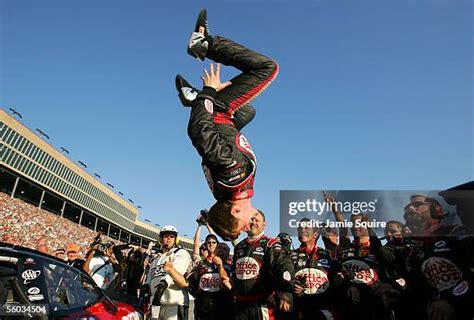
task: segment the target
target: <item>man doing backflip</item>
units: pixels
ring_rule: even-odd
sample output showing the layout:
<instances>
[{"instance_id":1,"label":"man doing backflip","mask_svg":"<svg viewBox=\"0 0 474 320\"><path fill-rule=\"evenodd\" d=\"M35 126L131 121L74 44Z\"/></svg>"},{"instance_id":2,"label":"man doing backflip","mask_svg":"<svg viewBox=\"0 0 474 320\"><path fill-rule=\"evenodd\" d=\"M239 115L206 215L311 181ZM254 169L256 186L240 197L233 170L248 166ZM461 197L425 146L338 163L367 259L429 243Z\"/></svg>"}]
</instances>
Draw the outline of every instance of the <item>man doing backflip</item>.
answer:
<instances>
[{"instance_id":1,"label":"man doing backflip","mask_svg":"<svg viewBox=\"0 0 474 320\"><path fill-rule=\"evenodd\" d=\"M179 97L183 105L192 107L188 127L188 134L194 146L202 158L203 169L210 188L217 202L210 208L208 221L213 230L225 240L235 240L241 232L249 229L250 220L258 210L251 205L257 161L248 141L240 130L252 120L255 115L255 109L248 104L267 87L275 78L278 72L278 66L275 61L221 36L211 36L207 24L207 15L205 10L201 10L195 28L188 45L188 54L203 61L206 58L213 60L217 65L210 64L210 70L205 72L201 78L203 82L203 89L199 91L191 86L183 77L177 74L176 83ZM227 82L220 83L220 63L232 66L240 70L240 74Z\"/></svg>"}]
</instances>

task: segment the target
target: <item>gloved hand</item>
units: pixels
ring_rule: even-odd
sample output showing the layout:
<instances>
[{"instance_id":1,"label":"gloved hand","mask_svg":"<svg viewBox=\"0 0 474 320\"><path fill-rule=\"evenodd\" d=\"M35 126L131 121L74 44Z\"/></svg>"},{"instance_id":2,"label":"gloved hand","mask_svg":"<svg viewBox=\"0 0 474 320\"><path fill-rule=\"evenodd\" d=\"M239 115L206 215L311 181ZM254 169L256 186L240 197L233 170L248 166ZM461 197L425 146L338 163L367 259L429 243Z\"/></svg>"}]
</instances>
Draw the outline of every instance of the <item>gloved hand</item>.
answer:
<instances>
[{"instance_id":1,"label":"gloved hand","mask_svg":"<svg viewBox=\"0 0 474 320\"><path fill-rule=\"evenodd\" d=\"M153 301L152 305L156 306L160 305L160 301L163 294L166 289L167 289L168 285L166 281L165 280L161 280L155 287L155 292Z\"/></svg>"},{"instance_id":2,"label":"gloved hand","mask_svg":"<svg viewBox=\"0 0 474 320\"><path fill-rule=\"evenodd\" d=\"M454 319L454 315L455 311L454 307L445 300L441 299L442 300L438 300L432 301L428 307L428 315L430 320L447 320Z\"/></svg>"},{"instance_id":3,"label":"gloved hand","mask_svg":"<svg viewBox=\"0 0 474 320\"><path fill-rule=\"evenodd\" d=\"M350 286L347 290L346 293L346 295L352 303L353 304L355 305L359 303L360 301L360 293L358 289L354 286Z\"/></svg>"},{"instance_id":4,"label":"gloved hand","mask_svg":"<svg viewBox=\"0 0 474 320\"><path fill-rule=\"evenodd\" d=\"M139 300L138 304L141 310L142 310L146 309L143 307L147 304L149 304L150 296L150 288L148 284L144 284L141 288L139 294Z\"/></svg>"},{"instance_id":5,"label":"gloved hand","mask_svg":"<svg viewBox=\"0 0 474 320\"><path fill-rule=\"evenodd\" d=\"M374 292L375 296L379 298L387 309L390 309L395 306L399 304L401 296L401 293L397 290L393 288L393 286L387 283L381 283L374 288Z\"/></svg>"}]
</instances>

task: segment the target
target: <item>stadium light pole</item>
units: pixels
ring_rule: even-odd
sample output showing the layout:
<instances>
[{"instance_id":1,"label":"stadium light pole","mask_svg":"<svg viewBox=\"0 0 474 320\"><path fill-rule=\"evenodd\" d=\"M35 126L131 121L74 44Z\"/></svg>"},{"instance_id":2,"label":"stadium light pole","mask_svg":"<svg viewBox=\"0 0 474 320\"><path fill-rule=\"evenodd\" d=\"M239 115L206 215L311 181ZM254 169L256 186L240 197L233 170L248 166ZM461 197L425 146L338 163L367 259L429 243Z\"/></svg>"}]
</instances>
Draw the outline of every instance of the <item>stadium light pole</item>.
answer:
<instances>
[{"instance_id":1,"label":"stadium light pole","mask_svg":"<svg viewBox=\"0 0 474 320\"><path fill-rule=\"evenodd\" d=\"M19 112L12 108L9 108L9 109L11 112L13 116L18 116L19 118L23 118L23 117Z\"/></svg>"},{"instance_id":2,"label":"stadium light pole","mask_svg":"<svg viewBox=\"0 0 474 320\"><path fill-rule=\"evenodd\" d=\"M42 209L42 206L45 193L45 190L42 190L42 192L39 205L39 209Z\"/></svg>"},{"instance_id":3,"label":"stadium light pole","mask_svg":"<svg viewBox=\"0 0 474 320\"><path fill-rule=\"evenodd\" d=\"M83 216L83 212L84 212L81 208L81 212L79 222L78 224L81 225L82 220Z\"/></svg>"},{"instance_id":4,"label":"stadium light pole","mask_svg":"<svg viewBox=\"0 0 474 320\"><path fill-rule=\"evenodd\" d=\"M20 178L18 176L15 181L14 186L12 190L11 198L14 198L14 195L16 191Z\"/></svg>"}]
</instances>

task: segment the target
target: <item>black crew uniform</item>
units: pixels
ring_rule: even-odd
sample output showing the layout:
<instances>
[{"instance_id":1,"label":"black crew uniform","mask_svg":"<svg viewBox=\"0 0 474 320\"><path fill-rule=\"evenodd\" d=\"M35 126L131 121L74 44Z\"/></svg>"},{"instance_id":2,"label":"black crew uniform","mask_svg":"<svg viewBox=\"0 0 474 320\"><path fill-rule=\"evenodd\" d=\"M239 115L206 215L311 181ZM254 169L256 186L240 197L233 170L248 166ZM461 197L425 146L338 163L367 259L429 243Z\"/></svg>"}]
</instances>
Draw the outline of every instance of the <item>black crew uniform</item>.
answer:
<instances>
[{"instance_id":1,"label":"black crew uniform","mask_svg":"<svg viewBox=\"0 0 474 320\"><path fill-rule=\"evenodd\" d=\"M234 249L233 266L234 272L233 281L236 298L236 319L240 320L247 319L253 319L257 320L266 319L274 319L274 307L267 301L271 295L277 291L291 293L294 281L294 269L293 264L289 255L283 248L278 239L273 239L265 235L264 234L252 241L247 238L240 242Z\"/></svg>"},{"instance_id":2,"label":"black crew uniform","mask_svg":"<svg viewBox=\"0 0 474 320\"><path fill-rule=\"evenodd\" d=\"M191 293L195 298L194 315L196 320L213 319L217 320L227 318L232 318L233 300L232 292L224 289L221 282L219 271L215 264L208 258L199 261L194 267L192 271L188 276L189 288ZM231 266L225 262L223 262L228 276L231 277Z\"/></svg>"},{"instance_id":3,"label":"black crew uniform","mask_svg":"<svg viewBox=\"0 0 474 320\"><path fill-rule=\"evenodd\" d=\"M413 292L413 296L418 297L418 304L425 304L428 311L428 319L433 311L432 305L443 299L454 309L451 319L474 319L474 309L472 304L474 300L474 236L468 228L460 225L452 225L450 226L441 226L429 235L422 237L413 238L414 245L408 257L407 266L409 276L408 283Z\"/></svg>"},{"instance_id":4,"label":"black crew uniform","mask_svg":"<svg viewBox=\"0 0 474 320\"><path fill-rule=\"evenodd\" d=\"M346 280L346 284L350 299L347 303L344 309L348 316L358 319L392 319L395 313L394 309L398 307L400 303L400 293L391 284L392 280L387 275L384 264L379 260L371 246L370 241L363 243L356 239L351 243L346 237L342 243L342 272ZM359 297L354 300L354 296Z\"/></svg>"},{"instance_id":5,"label":"black crew uniform","mask_svg":"<svg viewBox=\"0 0 474 320\"><path fill-rule=\"evenodd\" d=\"M327 319L331 317L337 318L337 302L342 300L341 294L342 292L338 286L341 282L341 265L336 259L335 253L329 251L315 246L311 251L305 247L301 246L292 252L291 258L295 267L295 282L304 288L303 294L295 295L294 299L295 303L294 314L294 319Z\"/></svg>"}]
</instances>

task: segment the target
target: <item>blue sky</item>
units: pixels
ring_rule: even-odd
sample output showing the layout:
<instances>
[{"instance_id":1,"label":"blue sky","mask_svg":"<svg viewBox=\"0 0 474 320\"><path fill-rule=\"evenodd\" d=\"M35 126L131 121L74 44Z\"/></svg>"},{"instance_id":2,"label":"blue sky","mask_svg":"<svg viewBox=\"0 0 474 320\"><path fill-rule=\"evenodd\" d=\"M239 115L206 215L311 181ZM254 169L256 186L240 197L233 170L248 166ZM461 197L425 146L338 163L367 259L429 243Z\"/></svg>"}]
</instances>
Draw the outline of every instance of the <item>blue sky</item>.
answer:
<instances>
[{"instance_id":1,"label":"blue sky","mask_svg":"<svg viewBox=\"0 0 474 320\"><path fill-rule=\"evenodd\" d=\"M200 160L185 132L189 111L180 106L174 87L174 77L179 71L200 87L199 77L209 62L200 63L186 54L185 47L199 9L207 8L212 33L227 36L277 60L281 66L278 78L253 104L257 110L257 117L244 131L257 155L259 166L256 181L254 203L268 215L270 235L278 233L279 191L290 189L442 189L473 179L472 46L472 3L468 1L242 1L236 2L208 1L14 1L0 0L1 19L0 76L0 104L5 110L12 106L24 115L24 124L33 129L38 127L51 136L50 143L58 148L62 145L71 151L70 158L86 162L92 175L95 171L143 208L140 217L161 224L176 224L183 233L193 235L195 228L194 218L200 209L214 203L200 168ZM221 77L226 80L238 73L226 66Z\"/></svg>"}]
</instances>

